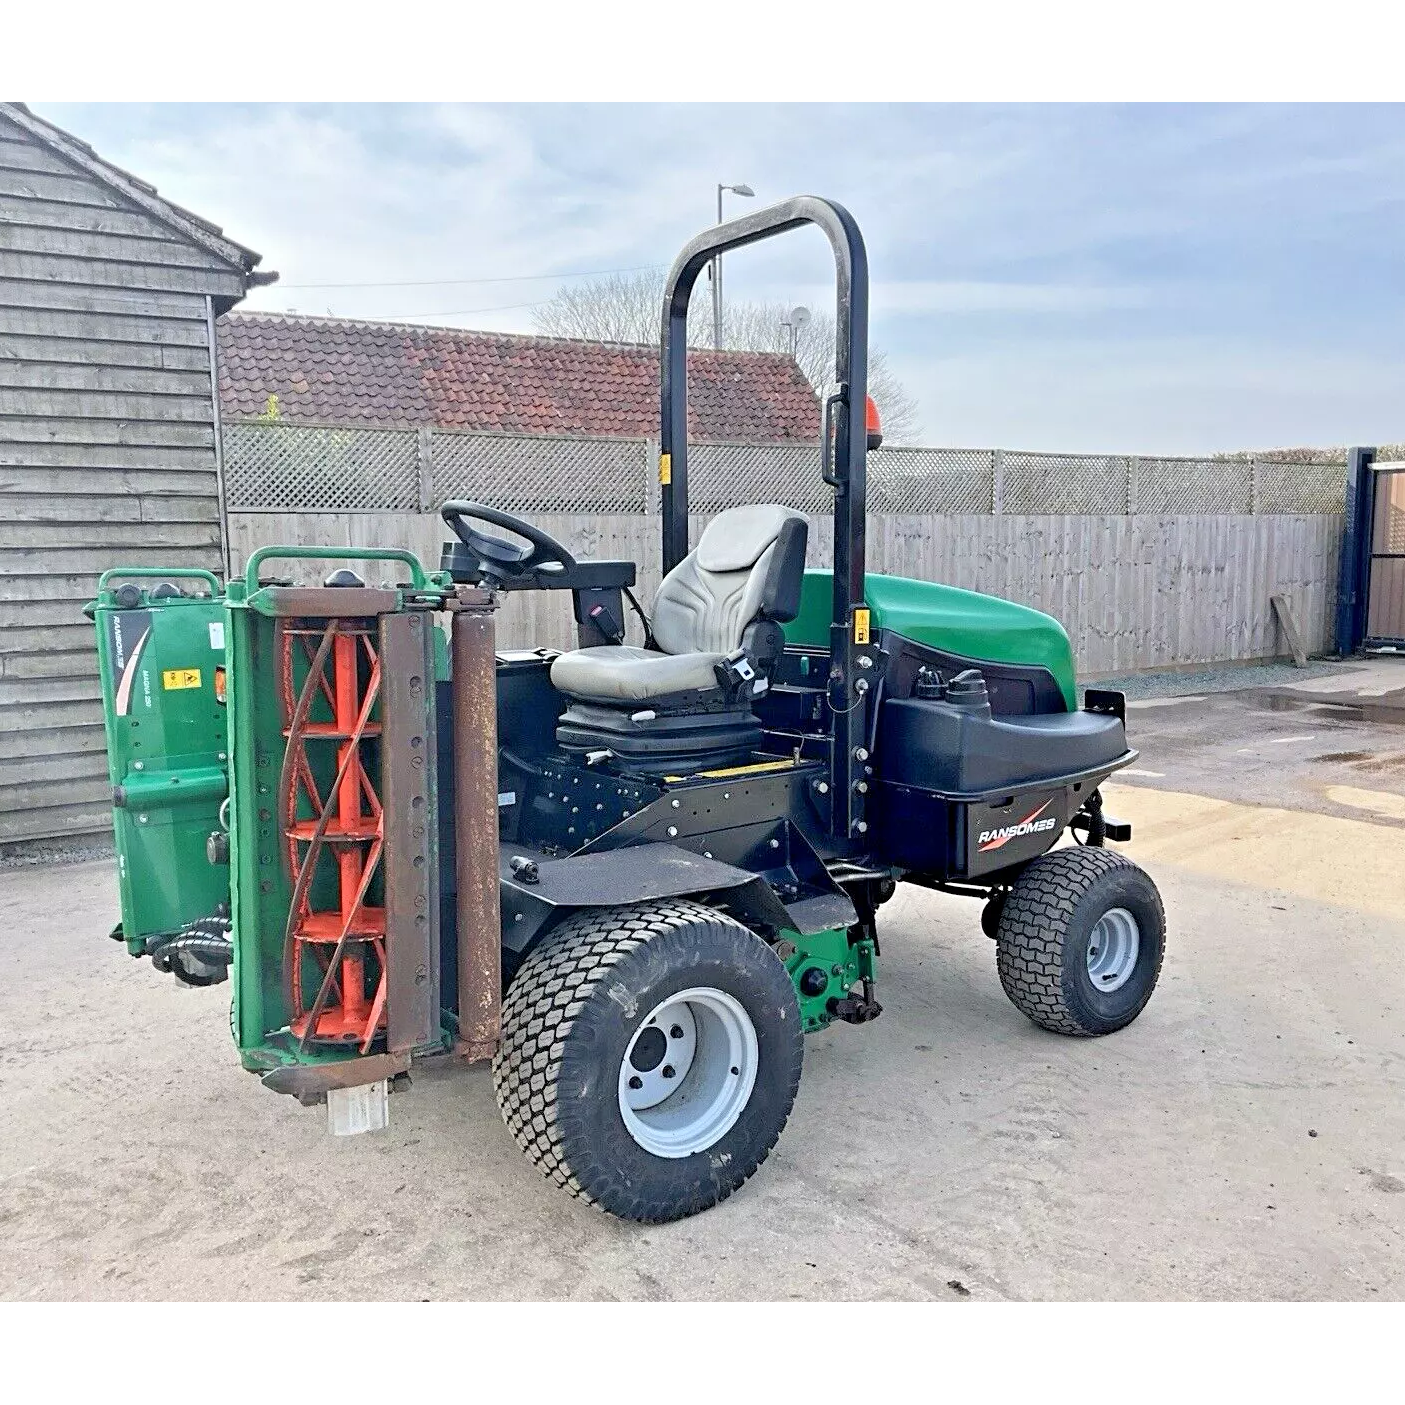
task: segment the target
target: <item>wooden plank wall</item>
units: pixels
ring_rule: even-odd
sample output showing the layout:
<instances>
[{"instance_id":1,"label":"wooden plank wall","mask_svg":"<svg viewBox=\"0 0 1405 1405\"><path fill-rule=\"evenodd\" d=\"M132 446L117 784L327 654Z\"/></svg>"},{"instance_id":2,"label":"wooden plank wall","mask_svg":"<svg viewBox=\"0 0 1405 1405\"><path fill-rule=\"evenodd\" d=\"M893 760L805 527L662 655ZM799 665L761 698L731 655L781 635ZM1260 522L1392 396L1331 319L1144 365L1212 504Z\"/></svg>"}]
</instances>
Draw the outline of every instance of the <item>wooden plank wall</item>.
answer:
<instances>
[{"instance_id":1,"label":"wooden plank wall","mask_svg":"<svg viewBox=\"0 0 1405 1405\"><path fill-rule=\"evenodd\" d=\"M103 569L117 565L220 566L221 550L205 295L239 297L245 289L241 275L0 117L0 843L107 829L111 816L93 627L79 613Z\"/></svg>"},{"instance_id":2,"label":"wooden plank wall","mask_svg":"<svg viewBox=\"0 0 1405 1405\"><path fill-rule=\"evenodd\" d=\"M1026 603L1057 617L1071 634L1081 674L1092 677L1149 668L1267 658L1284 654L1269 598L1278 593L1289 599L1310 654L1331 649L1341 517L1332 515L1115 516L875 516L869 518L868 559L870 570L938 581ZM434 567L447 531L436 516L388 513L235 513L230 514L231 551L238 569L257 546L294 542L326 546L403 546ZM657 517L641 515L589 517L540 515L530 518L584 557L633 559L640 563L640 597L647 607L658 582L660 532ZM549 592L509 594L499 615L499 640L504 646L545 645L568 648L573 643L569 595ZM811 519L810 566L830 564L829 519ZM694 539L705 518L692 522Z\"/></svg>"}]
</instances>

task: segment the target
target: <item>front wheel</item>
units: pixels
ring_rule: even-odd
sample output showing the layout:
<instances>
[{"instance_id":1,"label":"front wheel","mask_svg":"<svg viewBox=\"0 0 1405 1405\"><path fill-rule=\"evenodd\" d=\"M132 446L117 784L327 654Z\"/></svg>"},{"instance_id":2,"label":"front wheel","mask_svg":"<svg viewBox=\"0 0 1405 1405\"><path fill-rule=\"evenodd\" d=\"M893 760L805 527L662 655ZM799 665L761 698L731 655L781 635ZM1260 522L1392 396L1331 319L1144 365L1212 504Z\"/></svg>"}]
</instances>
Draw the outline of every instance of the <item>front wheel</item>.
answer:
<instances>
[{"instance_id":1,"label":"front wheel","mask_svg":"<svg viewBox=\"0 0 1405 1405\"><path fill-rule=\"evenodd\" d=\"M728 916L693 901L668 902L583 912L567 919L530 953L510 985L504 1004L502 1045L492 1068L500 1110L517 1143L553 1182L596 1207L632 1221L662 1222L697 1213L728 1197L760 1166L780 1136L799 1088L803 1037L795 989L783 964L760 938Z\"/></svg>"},{"instance_id":2,"label":"front wheel","mask_svg":"<svg viewBox=\"0 0 1405 1405\"><path fill-rule=\"evenodd\" d=\"M999 975L1007 996L1028 1018L1045 1029L1072 1036L1095 1036L1114 1032L1132 1022L1146 1005L1157 983L1164 953L1165 919L1160 896L1152 879L1133 862L1104 848L1072 847L1051 851L1033 861L1017 878L1000 913L996 937Z\"/></svg>"}]
</instances>

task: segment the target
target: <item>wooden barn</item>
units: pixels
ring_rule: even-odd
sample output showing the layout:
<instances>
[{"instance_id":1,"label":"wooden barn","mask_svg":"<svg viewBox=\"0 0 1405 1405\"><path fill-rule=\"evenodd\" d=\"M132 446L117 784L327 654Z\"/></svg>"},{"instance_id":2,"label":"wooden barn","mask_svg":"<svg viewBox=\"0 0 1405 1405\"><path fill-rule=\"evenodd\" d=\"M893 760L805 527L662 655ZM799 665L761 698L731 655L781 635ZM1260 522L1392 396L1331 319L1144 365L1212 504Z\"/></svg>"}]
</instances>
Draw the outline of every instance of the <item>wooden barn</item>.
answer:
<instances>
[{"instance_id":1,"label":"wooden barn","mask_svg":"<svg viewBox=\"0 0 1405 1405\"><path fill-rule=\"evenodd\" d=\"M0 854L110 829L110 801L93 629L80 613L102 570L117 565L205 565L220 571L224 553L214 322L252 287L277 276L253 272L261 258L19 104L0 104Z\"/></svg>"}]
</instances>

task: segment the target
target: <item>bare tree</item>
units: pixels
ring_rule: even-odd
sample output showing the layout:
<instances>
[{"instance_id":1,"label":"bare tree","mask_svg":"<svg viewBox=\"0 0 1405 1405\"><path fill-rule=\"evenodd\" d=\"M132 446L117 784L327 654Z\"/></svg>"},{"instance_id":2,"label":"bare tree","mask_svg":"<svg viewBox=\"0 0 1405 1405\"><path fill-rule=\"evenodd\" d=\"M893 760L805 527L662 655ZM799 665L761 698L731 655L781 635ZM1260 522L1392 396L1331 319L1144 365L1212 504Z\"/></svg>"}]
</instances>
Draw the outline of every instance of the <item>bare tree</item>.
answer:
<instances>
[{"instance_id":1,"label":"bare tree","mask_svg":"<svg viewBox=\"0 0 1405 1405\"><path fill-rule=\"evenodd\" d=\"M533 314L537 330L545 335L655 345L659 339L664 273L647 271L628 275L614 275L563 287ZM791 353L791 329L784 324L790 312L785 304L733 301L724 308L723 341L729 349ZM870 350L869 391L880 410L886 443L913 443L919 424L918 405L892 370L883 351ZM818 395L834 378L835 323L831 313L815 314L795 335L794 353L798 366ZM711 346L711 318L707 298L693 297L689 319L689 345Z\"/></svg>"},{"instance_id":2,"label":"bare tree","mask_svg":"<svg viewBox=\"0 0 1405 1405\"><path fill-rule=\"evenodd\" d=\"M551 300L536 309L533 319L539 332L551 336L623 343L653 343L658 337L662 288L661 278L650 272L632 274L616 274L558 288Z\"/></svg>"},{"instance_id":3,"label":"bare tree","mask_svg":"<svg viewBox=\"0 0 1405 1405\"><path fill-rule=\"evenodd\" d=\"M611 342L657 345L660 337L664 279L664 272L644 271L631 274L617 274L559 288L550 300L536 309L533 319L538 331L545 335ZM710 322L705 298L693 298L689 318L689 343L696 346L710 345Z\"/></svg>"},{"instance_id":4,"label":"bare tree","mask_svg":"<svg viewBox=\"0 0 1405 1405\"><path fill-rule=\"evenodd\" d=\"M818 395L835 379L836 326L832 313L812 314L810 320L794 331L786 324L791 312L784 303L736 303L724 309L724 339L729 348L790 353L793 333L795 360ZM886 442L896 444L913 443L919 426L919 407L890 367L885 352L870 349L868 374L870 394L879 408Z\"/></svg>"}]
</instances>

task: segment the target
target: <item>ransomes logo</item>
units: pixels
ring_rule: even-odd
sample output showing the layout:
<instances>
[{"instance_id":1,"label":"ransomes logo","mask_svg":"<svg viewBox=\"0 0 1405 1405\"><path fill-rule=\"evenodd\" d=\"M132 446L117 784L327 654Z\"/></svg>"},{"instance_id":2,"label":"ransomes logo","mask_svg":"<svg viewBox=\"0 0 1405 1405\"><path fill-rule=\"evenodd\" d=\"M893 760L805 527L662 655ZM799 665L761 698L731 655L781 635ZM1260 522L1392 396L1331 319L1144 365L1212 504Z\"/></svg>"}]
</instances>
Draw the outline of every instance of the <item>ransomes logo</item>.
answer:
<instances>
[{"instance_id":1,"label":"ransomes logo","mask_svg":"<svg viewBox=\"0 0 1405 1405\"><path fill-rule=\"evenodd\" d=\"M982 831L977 840L979 852L988 852L1001 848L1011 840L1036 833L1045 832L1054 828L1058 822L1056 816L1039 818L1052 802L1052 798L1020 821L1012 825L992 830Z\"/></svg>"}]
</instances>

